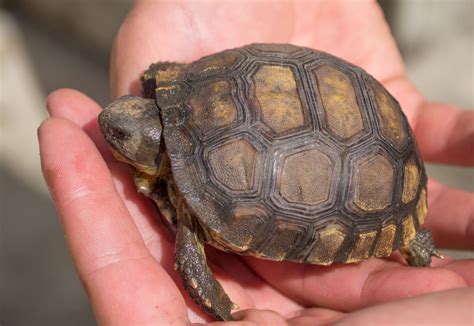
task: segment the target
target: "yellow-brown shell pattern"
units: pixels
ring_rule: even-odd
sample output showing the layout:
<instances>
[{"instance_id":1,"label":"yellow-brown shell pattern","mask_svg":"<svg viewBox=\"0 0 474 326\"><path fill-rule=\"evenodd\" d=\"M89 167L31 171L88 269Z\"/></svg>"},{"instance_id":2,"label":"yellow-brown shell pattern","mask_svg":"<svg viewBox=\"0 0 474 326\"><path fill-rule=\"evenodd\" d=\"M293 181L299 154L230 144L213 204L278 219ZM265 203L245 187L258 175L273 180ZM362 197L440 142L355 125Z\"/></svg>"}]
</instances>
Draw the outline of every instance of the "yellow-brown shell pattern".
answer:
<instances>
[{"instance_id":1,"label":"yellow-brown shell pattern","mask_svg":"<svg viewBox=\"0 0 474 326\"><path fill-rule=\"evenodd\" d=\"M277 260L288 260L326 265L336 262L359 262L372 256L385 257L411 240L424 222L427 213L426 173L409 125L397 102L380 83L360 68L326 53L291 45L254 44L210 55L187 66L179 66L180 72L156 76L157 102L162 111L165 143L170 156L174 179L189 208L205 228L216 246L232 251Z\"/></svg>"}]
</instances>

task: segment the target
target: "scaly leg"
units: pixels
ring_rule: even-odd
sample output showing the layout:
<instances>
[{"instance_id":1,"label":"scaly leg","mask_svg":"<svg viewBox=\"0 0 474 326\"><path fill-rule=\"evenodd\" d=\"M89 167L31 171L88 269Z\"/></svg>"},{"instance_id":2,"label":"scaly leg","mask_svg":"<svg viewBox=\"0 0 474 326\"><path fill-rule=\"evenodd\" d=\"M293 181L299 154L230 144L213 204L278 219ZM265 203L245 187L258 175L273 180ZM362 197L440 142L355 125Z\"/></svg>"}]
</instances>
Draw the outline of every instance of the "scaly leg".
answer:
<instances>
[{"instance_id":1,"label":"scaly leg","mask_svg":"<svg viewBox=\"0 0 474 326\"><path fill-rule=\"evenodd\" d=\"M194 218L182 209L178 209L178 228L176 238L175 259L176 263L175 267L180 274L184 282L186 290L197 304L204 310L217 319L227 321L234 320L231 314L231 310L239 307L233 303L215 278L206 261L202 231Z\"/></svg>"},{"instance_id":2,"label":"scaly leg","mask_svg":"<svg viewBox=\"0 0 474 326\"><path fill-rule=\"evenodd\" d=\"M431 262L431 256L435 256L439 258L444 258L436 248L433 240L431 236L431 231L424 229L419 231L413 239L405 246L400 249L401 253L406 257L407 263L411 266L430 266Z\"/></svg>"}]
</instances>

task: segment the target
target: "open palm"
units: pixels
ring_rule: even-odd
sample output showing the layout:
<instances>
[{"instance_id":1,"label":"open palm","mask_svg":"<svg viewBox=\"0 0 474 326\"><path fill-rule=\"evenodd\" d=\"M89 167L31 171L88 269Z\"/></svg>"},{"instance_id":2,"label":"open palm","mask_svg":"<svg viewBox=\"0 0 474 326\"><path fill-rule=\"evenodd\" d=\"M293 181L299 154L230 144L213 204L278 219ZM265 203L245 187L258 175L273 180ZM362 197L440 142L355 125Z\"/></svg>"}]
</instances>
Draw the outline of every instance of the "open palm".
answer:
<instances>
[{"instance_id":1,"label":"open palm","mask_svg":"<svg viewBox=\"0 0 474 326\"><path fill-rule=\"evenodd\" d=\"M52 117L42 124L39 133L43 172L57 206L78 272L92 303L98 322L106 324L181 323L209 320L183 291L178 275L173 269L174 239L157 217L158 212L151 202L135 191L130 168L114 160L101 135L96 120L101 108L84 95L72 90L58 90L48 97L48 109ZM151 62L162 61L190 62L213 52L254 42L277 43L291 43L329 52L362 67L380 81L398 99L414 130L425 160L464 165L474 165L473 145L474 115L447 105L428 103L406 78L402 61L382 14L375 2L305 2L249 3L245 5L230 2L215 4L188 2L181 4L144 0L137 3L118 33L112 57L111 76L113 97L139 91L139 77ZM287 321L299 324L354 318L384 318L385 309L405 309L403 300L360 310L374 304L437 291L458 288L467 289L427 295L422 300L443 306L448 297L467 298L474 295L466 286L474 284L474 261L435 260L432 268L412 268L405 265L397 253L389 259L373 259L357 264L326 267L289 263L278 263L223 253L208 247L208 258L211 267L233 301L246 311L239 313L241 319L271 323ZM428 226L433 232L436 242L442 247L474 248L474 195L430 181ZM414 319L423 309L413 309ZM418 304L415 297L411 306ZM344 314L357 310L357 314Z\"/></svg>"}]
</instances>

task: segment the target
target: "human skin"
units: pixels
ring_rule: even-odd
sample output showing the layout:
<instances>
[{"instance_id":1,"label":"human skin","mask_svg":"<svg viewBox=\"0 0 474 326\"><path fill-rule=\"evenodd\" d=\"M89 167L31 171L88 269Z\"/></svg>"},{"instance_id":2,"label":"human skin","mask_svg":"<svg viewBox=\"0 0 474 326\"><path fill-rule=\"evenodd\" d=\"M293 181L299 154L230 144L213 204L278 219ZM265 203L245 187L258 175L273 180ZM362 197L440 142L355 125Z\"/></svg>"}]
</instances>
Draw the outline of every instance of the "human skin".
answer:
<instances>
[{"instance_id":1,"label":"human skin","mask_svg":"<svg viewBox=\"0 0 474 326\"><path fill-rule=\"evenodd\" d=\"M187 296L173 267L174 239L160 222L154 204L134 190L131 168L115 160L101 135L97 122L100 107L85 95L73 90L62 89L51 94L46 102L50 117L42 123L38 131L43 172L57 209L76 268L100 324L186 324L190 322L210 322L209 318ZM138 1L117 34L111 61L112 98L131 93L139 95L138 79L151 62L162 61L189 62L211 53L253 42L291 43L329 52L362 67L376 78L396 97L410 122L425 160L465 166L474 166L474 114L446 104L432 103L425 99L406 78L403 63L380 9L374 1L280 2L276 3L250 2L243 5L230 2L215 4L191 2ZM409 268L397 252L388 259L371 259L358 264L335 264L330 267L270 261L224 253L208 247L208 260L217 277L233 301L241 305L235 322L216 322L215 325L291 324L310 325L332 322L346 323L381 322L472 322L474 260L434 259L432 268ZM474 195L429 180L429 211L426 227L432 230L435 241L441 247L474 249Z\"/></svg>"}]
</instances>

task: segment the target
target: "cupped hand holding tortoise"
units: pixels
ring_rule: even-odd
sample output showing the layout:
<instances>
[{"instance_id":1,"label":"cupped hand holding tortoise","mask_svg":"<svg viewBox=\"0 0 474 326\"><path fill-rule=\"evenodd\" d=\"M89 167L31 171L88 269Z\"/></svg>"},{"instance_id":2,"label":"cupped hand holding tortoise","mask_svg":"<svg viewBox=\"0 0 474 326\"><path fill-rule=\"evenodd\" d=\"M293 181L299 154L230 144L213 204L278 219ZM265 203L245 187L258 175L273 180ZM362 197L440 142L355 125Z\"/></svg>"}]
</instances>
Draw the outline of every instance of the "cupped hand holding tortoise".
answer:
<instances>
[{"instance_id":1,"label":"cupped hand holding tortoise","mask_svg":"<svg viewBox=\"0 0 474 326\"><path fill-rule=\"evenodd\" d=\"M411 266L430 266L432 256L442 257L435 247L429 230L421 228L427 214L427 178L415 140L399 105L383 87L362 69L326 53L288 44L253 44L216 53L189 64L163 63L152 64L142 77L142 96L124 95L106 107L99 116L99 126L116 159L135 167L134 182L139 192L153 199L166 222L176 232L175 263L187 290L198 305L218 320L232 320L231 311L237 308L215 278L207 263L204 247L205 242L225 251L277 261L291 261L310 264L356 263L372 257L386 257L399 248Z\"/></svg>"},{"instance_id":2,"label":"cupped hand holding tortoise","mask_svg":"<svg viewBox=\"0 0 474 326\"><path fill-rule=\"evenodd\" d=\"M41 126L39 134L44 173L58 207L79 273L87 289L99 321L106 323L187 322L187 310L192 321L206 319L186 296L173 268L173 239L158 221L152 205L134 192L128 168L114 160L101 137L96 121L99 110L96 104L77 92L63 90L52 94L47 102L52 117ZM112 63L113 92L117 96L132 92L139 96L137 79L150 62L169 61L190 62L206 54L252 42L295 43L332 53L362 67L376 77L399 101L415 133L425 159L470 166L474 161L472 154L465 151L472 143L472 114L448 106L428 103L405 78L399 55L376 3L315 3L309 8L287 3L262 10L258 4L238 8L240 13L226 6L189 5L181 6L144 1L138 2L118 33ZM369 318L385 318L382 311L404 309L404 305L442 305L445 309L444 318L462 318L463 307L452 308L444 302L450 298L472 296L471 290L455 290L366 308L350 314L343 314L377 303L440 290L464 287L472 282L471 261L435 261L432 269L412 269L399 263L395 254L387 260L373 258L356 265L335 264L330 267L266 261L208 250L208 262L229 296L245 310L238 318L257 321L289 319L293 322ZM350 91L350 77L371 85L372 104L391 99L366 75L349 65L338 61L339 69L323 68L307 79L315 83L292 81L287 75L297 76L293 50L280 62L253 46L248 50L269 64L253 72L261 86L255 88L266 123L261 141L245 130L234 131L238 137L228 144L223 140L213 148L204 149L219 170L224 159L243 167L266 162L254 141L277 147L276 143L287 131L275 118L270 97L264 95L277 86L286 92L285 103L304 92L291 85L319 85L323 107L331 104L338 94L331 93L334 79L355 95L344 97L361 105L363 100L357 89ZM274 244L266 230L260 235L268 237L266 244L247 248L247 234L232 238L233 234L202 228L184 207L181 216L181 244L195 240L191 246L177 246L190 254L196 254L198 267L204 267L202 250L195 250L203 239L214 241L218 246L239 251L244 247L256 254L274 259L282 255L296 261L313 260L320 263L359 261L369 255L385 256L390 250L382 239L383 230L375 242L382 245L365 246L374 234L372 220L361 232L347 231L344 225L318 227L332 242L324 253L313 249L310 236L306 239L308 246L300 246L291 252L280 244L293 235L288 232ZM428 186L430 211L427 222L440 246L472 247L472 195L431 182ZM407 140L400 140L400 134L383 133L383 117L381 137L401 149L408 165L391 169L384 143L371 149L373 141L366 142L367 148L358 154L362 163L354 166L363 172L364 167L385 169L392 182L403 183L399 169L411 170L413 187L400 189L399 205L423 203L424 175L415 147L406 148ZM284 123L300 129L298 143L301 153L291 153L294 162L317 157L322 164L321 171L336 170L341 151L333 153L326 139L313 141L303 134L306 122L316 115L311 103L302 101L299 115ZM302 188L288 177L275 205L286 203L290 217L301 217L308 204L314 210L332 195L331 183L338 177L329 177L327 193L319 194L307 184ZM212 88L219 96L220 106L227 117L216 124L239 123L245 113L231 108L228 93L246 92L228 83L209 83L195 88L202 96L195 96L194 105L206 114L206 97L212 97ZM391 222L399 232L390 243L394 249L403 244L407 254L423 213L422 204L414 205ZM341 148L363 134L377 118L361 111L360 119L354 122L351 129L337 128L337 117L325 119L335 121L327 138L337 139ZM387 190L379 184L380 193L367 197L361 189L354 189L353 207L349 209L387 212ZM253 178L234 179L231 171L220 170L209 176L190 173L188 177L212 178L237 193L243 188L258 191L252 181L262 177L248 172ZM212 311L216 295L228 300L204 268L204 275L217 290L212 294L196 291L197 302L219 318L229 317ZM155 183L142 163L141 173L134 180L147 194ZM176 216L171 204L161 199L163 190L154 198L173 224ZM179 268L191 290L200 289L203 274L186 276L182 264ZM126 97L118 104L139 107L154 105L154 101ZM244 161L254 157L253 162L234 162L225 154L231 150L244 152L249 149L258 149L239 158ZM282 85L271 85L265 75L267 69L289 81ZM205 137L220 126L207 125L196 116L196 124ZM177 77L183 69L165 69L155 66L145 75L174 72ZM397 120L405 138L411 137L401 116ZM168 94L164 83L163 93L171 100L161 105L174 107L173 96ZM179 130L164 123L168 133L179 136ZM260 208L258 220L263 222L269 214ZM412 310L413 318L422 318L422 308ZM181 143L174 147L182 157L186 146ZM325 63L336 61L322 54L318 57ZM115 138L127 132L114 126ZM206 209L200 198L193 209ZM300 241L308 232L293 232ZM142 148L142 158L149 159L147 148ZM200 67L197 78L207 73ZM178 165L186 166L185 159L179 159ZM194 232L185 235L182 226ZM249 209L239 207L240 216ZM385 236L393 237L388 226ZM192 32L185 24L192 24L195 28ZM296 168L286 168L288 176ZM349 181L353 172L345 170ZM232 52L245 55L245 49ZM284 166L279 178L285 179ZM294 11L289 16L287 5ZM436 131L437 139L429 137ZM346 115L355 114L348 108ZM415 252L414 258L424 258Z\"/></svg>"}]
</instances>

